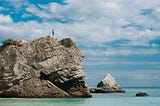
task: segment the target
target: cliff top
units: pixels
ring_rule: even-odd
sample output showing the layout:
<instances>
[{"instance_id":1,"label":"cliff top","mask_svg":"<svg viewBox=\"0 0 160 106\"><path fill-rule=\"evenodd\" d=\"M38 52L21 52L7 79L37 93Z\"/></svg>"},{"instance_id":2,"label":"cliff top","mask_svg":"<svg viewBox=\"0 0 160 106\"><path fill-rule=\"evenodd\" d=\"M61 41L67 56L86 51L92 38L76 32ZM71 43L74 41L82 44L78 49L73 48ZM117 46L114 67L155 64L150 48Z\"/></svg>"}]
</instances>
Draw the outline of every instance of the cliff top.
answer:
<instances>
[{"instance_id":1,"label":"cliff top","mask_svg":"<svg viewBox=\"0 0 160 106\"><path fill-rule=\"evenodd\" d=\"M14 39L10 38L5 40L2 42L4 44L0 47L4 47L12 45L20 47L26 45L30 43L37 43L45 41L47 41L53 45L54 46L61 45L67 48L72 47L72 46L77 48L75 44L71 39L72 38L65 38L59 41L53 37L47 36L43 36L45 37L41 37L32 41L28 42L24 40L18 39Z\"/></svg>"}]
</instances>

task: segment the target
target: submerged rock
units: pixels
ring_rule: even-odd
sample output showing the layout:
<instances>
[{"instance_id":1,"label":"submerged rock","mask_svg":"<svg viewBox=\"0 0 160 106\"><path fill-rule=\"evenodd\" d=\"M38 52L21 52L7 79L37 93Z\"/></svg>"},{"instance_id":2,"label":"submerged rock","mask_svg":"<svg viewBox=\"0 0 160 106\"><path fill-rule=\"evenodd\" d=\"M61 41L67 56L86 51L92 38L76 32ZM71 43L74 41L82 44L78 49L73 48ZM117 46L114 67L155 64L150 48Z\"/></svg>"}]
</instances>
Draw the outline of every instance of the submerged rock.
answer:
<instances>
[{"instance_id":1,"label":"submerged rock","mask_svg":"<svg viewBox=\"0 0 160 106\"><path fill-rule=\"evenodd\" d=\"M126 91L124 90L120 87L120 86L115 80L109 73L107 73L104 78L104 79L101 80L97 85L97 87L91 87L90 90L91 93L112 93L116 92L123 93Z\"/></svg>"},{"instance_id":2,"label":"submerged rock","mask_svg":"<svg viewBox=\"0 0 160 106\"><path fill-rule=\"evenodd\" d=\"M141 93L137 93L135 96L139 97L144 96L150 96L146 93L144 93L140 92Z\"/></svg>"},{"instance_id":3,"label":"submerged rock","mask_svg":"<svg viewBox=\"0 0 160 106\"><path fill-rule=\"evenodd\" d=\"M71 39L64 39L59 42L50 36L46 36L32 41L27 43L21 40L14 40L16 41L10 40L6 41L0 48L0 96L3 97L91 97L89 90L86 85L85 80L85 75L81 63L83 56L81 52L75 45Z\"/></svg>"}]
</instances>

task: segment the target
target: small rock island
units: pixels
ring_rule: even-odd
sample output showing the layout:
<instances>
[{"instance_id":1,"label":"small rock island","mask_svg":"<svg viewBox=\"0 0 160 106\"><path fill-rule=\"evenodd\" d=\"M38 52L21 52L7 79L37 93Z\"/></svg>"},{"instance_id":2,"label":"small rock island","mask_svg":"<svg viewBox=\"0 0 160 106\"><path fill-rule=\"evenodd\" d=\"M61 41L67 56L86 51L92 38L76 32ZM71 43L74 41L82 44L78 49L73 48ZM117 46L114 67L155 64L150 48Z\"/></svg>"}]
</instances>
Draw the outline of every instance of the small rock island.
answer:
<instances>
[{"instance_id":1,"label":"small rock island","mask_svg":"<svg viewBox=\"0 0 160 106\"><path fill-rule=\"evenodd\" d=\"M52 97L50 98L59 97L91 97L88 87L86 85L85 74L82 67L81 62L84 56L81 52L76 46L74 42L69 38L64 39L58 42L55 38L49 36L45 36L34 40L30 42L26 42L22 40L13 40L11 39L4 41L2 46L0 46L0 97L12 97L31 98Z\"/></svg>"},{"instance_id":2,"label":"small rock island","mask_svg":"<svg viewBox=\"0 0 160 106\"><path fill-rule=\"evenodd\" d=\"M149 96L147 93L143 92L140 92L135 95L136 97L140 97Z\"/></svg>"},{"instance_id":3,"label":"small rock island","mask_svg":"<svg viewBox=\"0 0 160 106\"><path fill-rule=\"evenodd\" d=\"M123 93L126 91L124 90L120 87L120 86L110 74L111 73L107 73L104 78L104 79L101 80L97 85L97 87L91 87L90 90L91 93Z\"/></svg>"}]
</instances>

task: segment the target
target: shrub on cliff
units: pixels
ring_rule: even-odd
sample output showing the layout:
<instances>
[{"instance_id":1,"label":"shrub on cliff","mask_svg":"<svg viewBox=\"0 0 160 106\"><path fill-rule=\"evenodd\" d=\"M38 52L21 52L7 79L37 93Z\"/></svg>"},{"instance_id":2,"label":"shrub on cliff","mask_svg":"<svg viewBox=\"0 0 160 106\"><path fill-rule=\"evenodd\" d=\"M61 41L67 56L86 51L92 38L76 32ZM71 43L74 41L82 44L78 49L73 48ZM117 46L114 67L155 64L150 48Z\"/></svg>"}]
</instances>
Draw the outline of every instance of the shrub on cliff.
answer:
<instances>
[{"instance_id":1,"label":"shrub on cliff","mask_svg":"<svg viewBox=\"0 0 160 106\"><path fill-rule=\"evenodd\" d=\"M3 45L17 45L17 42L14 40L10 38L8 39L7 39L3 41Z\"/></svg>"},{"instance_id":2,"label":"shrub on cliff","mask_svg":"<svg viewBox=\"0 0 160 106\"><path fill-rule=\"evenodd\" d=\"M15 40L14 40L10 38L8 39L7 39L2 42L4 46L14 45L17 46L22 46L26 44L27 42L19 39Z\"/></svg>"},{"instance_id":3,"label":"shrub on cliff","mask_svg":"<svg viewBox=\"0 0 160 106\"><path fill-rule=\"evenodd\" d=\"M72 46L76 47L74 42L69 38L64 38L66 39L61 39L63 40L59 41L60 44L67 48L71 47Z\"/></svg>"}]
</instances>

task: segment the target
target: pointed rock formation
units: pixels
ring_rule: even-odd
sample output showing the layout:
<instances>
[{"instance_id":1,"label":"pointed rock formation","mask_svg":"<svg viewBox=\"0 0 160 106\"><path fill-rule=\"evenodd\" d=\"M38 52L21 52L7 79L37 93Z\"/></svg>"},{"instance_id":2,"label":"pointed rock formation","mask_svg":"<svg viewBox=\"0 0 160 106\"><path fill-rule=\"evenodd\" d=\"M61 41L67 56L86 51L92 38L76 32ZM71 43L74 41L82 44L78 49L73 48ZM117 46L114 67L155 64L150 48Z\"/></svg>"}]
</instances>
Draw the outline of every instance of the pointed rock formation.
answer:
<instances>
[{"instance_id":1,"label":"pointed rock formation","mask_svg":"<svg viewBox=\"0 0 160 106\"><path fill-rule=\"evenodd\" d=\"M57 40L49 36L46 36L29 42L25 42L22 40L14 40L10 39L3 42L3 44L0 48L0 97L91 97L89 90L86 85L85 80L85 75L81 63L83 56L80 50L76 46L70 38L64 39L58 42Z\"/></svg>"},{"instance_id":2,"label":"pointed rock formation","mask_svg":"<svg viewBox=\"0 0 160 106\"><path fill-rule=\"evenodd\" d=\"M97 84L97 88L90 88L90 92L93 93L110 93L119 92L123 92L121 93L125 92L115 80L109 73L107 73L104 78L105 79L103 79Z\"/></svg>"}]
</instances>

